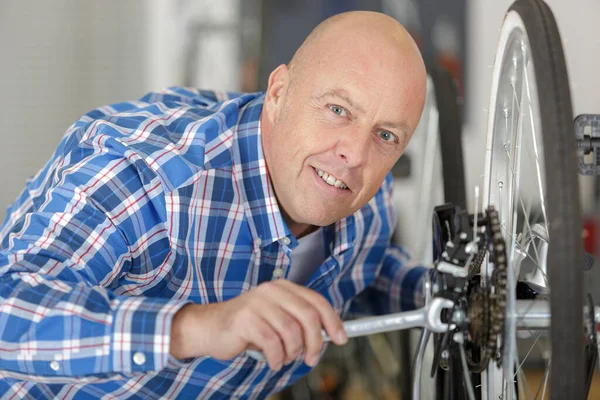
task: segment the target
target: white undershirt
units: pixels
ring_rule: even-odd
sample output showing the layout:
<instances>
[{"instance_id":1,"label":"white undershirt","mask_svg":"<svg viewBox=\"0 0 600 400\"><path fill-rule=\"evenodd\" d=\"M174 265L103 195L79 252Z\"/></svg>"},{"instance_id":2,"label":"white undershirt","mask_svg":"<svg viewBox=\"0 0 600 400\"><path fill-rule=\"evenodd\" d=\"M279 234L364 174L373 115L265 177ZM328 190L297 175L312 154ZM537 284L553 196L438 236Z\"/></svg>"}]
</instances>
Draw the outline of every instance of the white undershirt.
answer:
<instances>
[{"instance_id":1,"label":"white undershirt","mask_svg":"<svg viewBox=\"0 0 600 400\"><path fill-rule=\"evenodd\" d=\"M303 237L298 240L298 245L290 254L291 262L291 266L286 279L298 284L305 284L314 272L318 269L325 259L325 250L323 234L323 227Z\"/></svg>"}]
</instances>

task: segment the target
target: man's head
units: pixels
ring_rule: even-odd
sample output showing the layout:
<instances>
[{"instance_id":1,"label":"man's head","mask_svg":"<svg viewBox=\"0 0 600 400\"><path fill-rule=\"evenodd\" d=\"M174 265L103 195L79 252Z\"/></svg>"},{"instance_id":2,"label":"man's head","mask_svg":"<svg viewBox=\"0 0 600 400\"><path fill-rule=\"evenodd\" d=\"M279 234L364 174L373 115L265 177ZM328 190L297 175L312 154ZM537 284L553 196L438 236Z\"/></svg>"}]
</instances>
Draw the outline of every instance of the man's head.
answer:
<instances>
[{"instance_id":1,"label":"man's head","mask_svg":"<svg viewBox=\"0 0 600 400\"><path fill-rule=\"evenodd\" d=\"M418 123L424 105L426 85L426 72L419 50L410 36L398 22L383 14L368 12L351 12L334 16L317 26L296 53L288 66L282 64L270 74L261 120L264 150L268 169L279 205L292 232L298 236L312 226L325 226L350 215L363 206L374 196L387 174L403 152Z\"/></svg>"}]
</instances>

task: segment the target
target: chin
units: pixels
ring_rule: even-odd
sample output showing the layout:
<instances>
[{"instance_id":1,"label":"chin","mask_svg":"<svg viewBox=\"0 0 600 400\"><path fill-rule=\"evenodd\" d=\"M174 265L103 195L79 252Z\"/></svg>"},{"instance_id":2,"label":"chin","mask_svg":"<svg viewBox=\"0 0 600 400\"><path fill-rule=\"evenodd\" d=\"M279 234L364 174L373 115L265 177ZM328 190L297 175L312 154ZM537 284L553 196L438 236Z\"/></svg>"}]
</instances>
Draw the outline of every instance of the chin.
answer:
<instances>
[{"instance_id":1,"label":"chin","mask_svg":"<svg viewBox=\"0 0 600 400\"><path fill-rule=\"evenodd\" d=\"M302 219L308 222L305 222L310 225L319 226L323 227L328 226L346 217L338 213L333 214L330 212L320 212L316 216L313 209L312 213L309 212L305 214L306 218Z\"/></svg>"}]
</instances>

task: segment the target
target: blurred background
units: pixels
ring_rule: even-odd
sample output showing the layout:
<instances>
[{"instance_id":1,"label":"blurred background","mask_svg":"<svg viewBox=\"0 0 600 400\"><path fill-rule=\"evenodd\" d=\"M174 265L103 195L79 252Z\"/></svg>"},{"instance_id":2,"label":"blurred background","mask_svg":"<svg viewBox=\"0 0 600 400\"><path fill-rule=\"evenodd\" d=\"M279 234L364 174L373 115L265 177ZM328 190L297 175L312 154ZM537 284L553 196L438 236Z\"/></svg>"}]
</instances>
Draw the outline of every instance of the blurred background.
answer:
<instances>
[{"instance_id":1,"label":"blurred background","mask_svg":"<svg viewBox=\"0 0 600 400\"><path fill-rule=\"evenodd\" d=\"M0 179L0 219L4 218L6 208L23 188L25 179L37 172L51 154L67 127L86 111L108 103L138 98L148 91L172 85L190 85L210 89L255 91L264 89L269 72L280 63L286 63L303 39L318 22L334 14L352 9L367 9L384 11L401 21L417 40L428 64L436 60L442 62L455 76L464 99L463 120L463 147L465 154L467 189L480 184L483 167L483 150L492 67L499 30L510 0L219 0L109 0L101 2L69 0L38 1L28 0L0 0ZM562 34L570 76L575 114L600 112L600 77L597 73L600 62L600 53L594 39L600 36L600 27L596 20L600 7L598 0L549 0ZM591 186L583 184L584 206L589 213L592 209Z\"/></svg>"},{"instance_id":2,"label":"blurred background","mask_svg":"<svg viewBox=\"0 0 600 400\"><path fill-rule=\"evenodd\" d=\"M264 91L270 71L282 63L287 63L306 35L322 20L337 13L355 9L382 11L402 22L420 46L427 65L442 64L455 77L462 104L462 140L467 188L470 194L476 185L483 186L484 148L491 77L499 30L511 0L135 0L108 0L102 1L62 0L44 1L22 0L0 0L0 186L0 221L4 219L6 208L24 188L25 180L37 172L51 155L65 130L82 114L94 108L114 102L137 99L147 92L174 85L196 86L205 89L244 91ZM554 12L562 38L569 72L574 114L600 113L600 52L596 40L600 35L600 2L596 0L546 0ZM408 193L418 177L407 167L400 170L397 187L400 191L399 218L405 228L399 239L407 238L415 228L414 215L406 200L418 201L419 193ZM581 178L581 199L588 222L586 250L597 254L595 231L598 199L593 178ZM595 273L587 282L598 290L600 277ZM468 205L473 210L473 196L468 195Z\"/></svg>"}]
</instances>

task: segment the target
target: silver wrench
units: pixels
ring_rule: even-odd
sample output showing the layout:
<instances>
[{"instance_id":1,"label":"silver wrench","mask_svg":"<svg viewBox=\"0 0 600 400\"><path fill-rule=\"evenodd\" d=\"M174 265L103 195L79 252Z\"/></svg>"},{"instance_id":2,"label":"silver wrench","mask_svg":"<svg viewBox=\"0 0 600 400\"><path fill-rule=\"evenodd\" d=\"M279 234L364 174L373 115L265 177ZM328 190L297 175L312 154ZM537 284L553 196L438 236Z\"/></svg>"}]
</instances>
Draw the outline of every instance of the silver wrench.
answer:
<instances>
[{"instance_id":1,"label":"silver wrench","mask_svg":"<svg viewBox=\"0 0 600 400\"><path fill-rule=\"evenodd\" d=\"M454 306L454 301L445 298L435 297L425 306L416 310L379 316L362 318L354 320L347 321L343 323L344 329L348 338L363 336L379 333L421 327L433 332L440 333L447 331L450 325L441 321L441 314L443 310ZM265 358L262 352L253 350L246 350L246 353L251 357L264 362ZM331 341L331 339L323 329L322 336L324 341Z\"/></svg>"}]
</instances>

